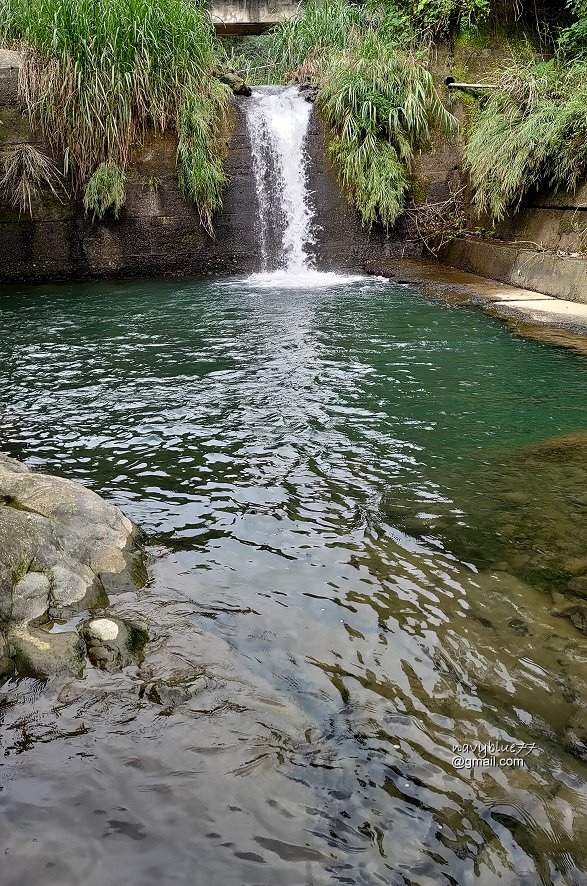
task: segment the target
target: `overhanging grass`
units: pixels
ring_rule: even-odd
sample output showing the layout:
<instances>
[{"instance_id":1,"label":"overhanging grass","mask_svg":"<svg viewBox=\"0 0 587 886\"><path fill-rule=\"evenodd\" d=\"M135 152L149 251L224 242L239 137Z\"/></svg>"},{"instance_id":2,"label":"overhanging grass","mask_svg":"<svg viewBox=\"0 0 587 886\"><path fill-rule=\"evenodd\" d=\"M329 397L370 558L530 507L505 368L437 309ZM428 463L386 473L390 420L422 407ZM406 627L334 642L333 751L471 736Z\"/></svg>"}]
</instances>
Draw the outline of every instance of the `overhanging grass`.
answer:
<instances>
[{"instance_id":1,"label":"overhanging grass","mask_svg":"<svg viewBox=\"0 0 587 886\"><path fill-rule=\"evenodd\" d=\"M0 0L0 40L25 48L21 87L32 118L55 150L62 152L75 186L81 185L105 162L124 168L129 164L132 146L142 140L149 126L162 131L175 128L185 108L201 98L206 107L208 150L195 157L202 168L210 164L210 188L203 183L197 193L203 213L218 206L216 162L211 149L219 116L225 107L227 90L211 88L213 70L216 62L213 32L203 5L193 0L15 0Z\"/></svg>"},{"instance_id":2,"label":"overhanging grass","mask_svg":"<svg viewBox=\"0 0 587 886\"><path fill-rule=\"evenodd\" d=\"M574 190L587 169L587 63L569 65L555 59L547 63L513 67L502 74L499 83L501 89L488 102L471 125L465 152L465 162L474 191L474 198L479 211L487 213L495 220L503 219L508 210L516 209L528 192L544 185L556 189Z\"/></svg>"},{"instance_id":3,"label":"overhanging grass","mask_svg":"<svg viewBox=\"0 0 587 886\"><path fill-rule=\"evenodd\" d=\"M222 206L222 192L227 180L223 168L222 157L214 152L213 147L218 125L218 111L226 97L228 91L216 80L215 87L217 94L212 91L208 96L190 96L181 109L178 122L178 137L177 166L180 189L185 197L194 201L199 208L202 224L212 235L212 213Z\"/></svg>"},{"instance_id":4,"label":"overhanging grass","mask_svg":"<svg viewBox=\"0 0 587 886\"><path fill-rule=\"evenodd\" d=\"M0 192L20 213L27 212L32 215L32 201L39 196L44 188L48 188L60 201L64 191L62 179L59 171L52 160L32 145L22 144L0 153Z\"/></svg>"},{"instance_id":5,"label":"overhanging grass","mask_svg":"<svg viewBox=\"0 0 587 886\"><path fill-rule=\"evenodd\" d=\"M430 72L416 54L382 44L374 34L356 40L346 49L333 56L325 71L318 102L332 133L329 143L329 152L346 191L368 225L378 221L387 227L393 225L404 210L409 187L409 174L413 164L415 152L429 138L431 126L438 126L449 132L456 127L456 121L444 107L436 92Z\"/></svg>"},{"instance_id":6,"label":"overhanging grass","mask_svg":"<svg viewBox=\"0 0 587 886\"><path fill-rule=\"evenodd\" d=\"M426 143L433 127L439 126L448 132L456 128L456 121L441 102L426 64L427 58L413 49L414 33L399 4L372 1L361 8L344 0L310 0L291 21L278 25L272 33L272 53L277 69L294 81L308 80L319 86L317 102L329 128L328 151L345 192L367 225L379 222L387 227L392 226L403 212L410 187L410 177L416 151Z\"/></svg>"},{"instance_id":7,"label":"overhanging grass","mask_svg":"<svg viewBox=\"0 0 587 886\"><path fill-rule=\"evenodd\" d=\"M91 214L94 221L103 219L106 214L110 211L117 220L125 201L125 188L126 174L118 164L108 161L101 164L87 182L84 191L84 207L87 215Z\"/></svg>"}]
</instances>

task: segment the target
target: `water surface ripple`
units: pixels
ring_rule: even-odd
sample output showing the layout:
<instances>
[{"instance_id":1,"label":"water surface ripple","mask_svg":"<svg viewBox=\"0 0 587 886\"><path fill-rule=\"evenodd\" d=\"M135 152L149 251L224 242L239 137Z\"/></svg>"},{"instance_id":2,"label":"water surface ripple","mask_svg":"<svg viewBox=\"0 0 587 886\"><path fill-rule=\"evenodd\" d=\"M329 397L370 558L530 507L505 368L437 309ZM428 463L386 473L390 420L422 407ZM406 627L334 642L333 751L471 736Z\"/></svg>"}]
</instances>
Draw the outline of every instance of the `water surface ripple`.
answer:
<instances>
[{"instance_id":1,"label":"water surface ripple","mask_svg":"<svg viewBox=\"0 0 587 886\"><path fill-rule=\"evenodd\" d=\"M432 303L412 289L357 279L347 285L302 291L194 282L142 282L6 289L2 295L0 422L4 452L91 486L123 509L149 533L150 579L143 591L113 601L120 614L141 613L152 635L143 666L111 676L89 668L84 680L43 685L25 678L3 685L0 813L1 883L86 884L289 886L332 884L578 884L587 882L587 767L568 748L565 731L587 699L586 640L571 623L550 613L551 597L502 564L474 562L427 529L440 507L465 524L475 517L460 500L454 476L467 483L496 463L496 478L516 466L507 455L552 437L587 430L586 363L568 352L513 338L501 324L474 312ZM458 769L453 746L491 742L532 744L521 768ZM180 704L154 701L146 686L182 687L199 680L200 690Z\"/></svg>"}]
</instances>

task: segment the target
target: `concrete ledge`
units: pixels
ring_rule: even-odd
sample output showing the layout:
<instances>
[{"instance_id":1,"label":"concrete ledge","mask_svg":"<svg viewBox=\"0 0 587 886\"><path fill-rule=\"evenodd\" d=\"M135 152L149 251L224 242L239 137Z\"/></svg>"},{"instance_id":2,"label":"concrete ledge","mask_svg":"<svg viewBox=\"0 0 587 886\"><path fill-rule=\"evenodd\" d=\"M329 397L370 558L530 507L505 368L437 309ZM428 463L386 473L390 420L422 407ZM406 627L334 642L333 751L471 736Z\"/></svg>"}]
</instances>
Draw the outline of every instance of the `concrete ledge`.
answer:
<instances>
[{"instance_id":1,"label":"concrete ledge","mask_svg":"<svg viewBox=\"0 0 587 886\"><path fill-rule=\"evenodd\" d=\"M18 77L21 60L20 54L12 50L0 49L0 104L9 105L16 103L18 94Z\"/></svg>"},{"instance_id":2,"label":"concrete ledge","mask_svg":"<svg viewBox=\"0 0 587 886\"><path fill-rule=\"evenodd\" d=\"M561 299L587 305L587 260L583 258L575 258L521 248L511 245L487 241L458 239L447 245L442 251L440 257L442 261L450 266L475 274L511 285L546 294Z\"/></svg>"}]
</instances>

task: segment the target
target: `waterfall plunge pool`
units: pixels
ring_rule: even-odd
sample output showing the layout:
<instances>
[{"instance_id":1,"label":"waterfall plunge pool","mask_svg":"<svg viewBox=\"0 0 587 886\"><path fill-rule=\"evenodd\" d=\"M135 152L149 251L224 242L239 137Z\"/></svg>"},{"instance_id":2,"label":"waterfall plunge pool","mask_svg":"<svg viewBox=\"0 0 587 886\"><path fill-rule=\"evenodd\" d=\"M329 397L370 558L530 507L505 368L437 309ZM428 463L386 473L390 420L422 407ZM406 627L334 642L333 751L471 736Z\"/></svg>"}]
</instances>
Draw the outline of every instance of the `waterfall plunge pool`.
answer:
<instances>
[{"instance_id":1,"label":"waterfall plunge pool","mask_svg":"<svg viewBox=\"0 0 587 886\"><path fill-rule=\"evenodd\" d=\"M151 637L142 668L111 675L89 669L82 681L43 685L26 678L2 686L1 883L170 884L297 886L301 884L584 883L587 869L587 765L578 758L572 737L587 698L586 639L572 622L550 611L585 565L587 412L585 360L565 351L511 337L499 321L430 301L412 288L359 279L331 287L256 288L252 283L151 282L85 284L3 290L0 407L5 452L41 469L79 480L120 506L149 533L150 580L142 592L113 601L115 611L147 620ZM479 758L489 743L519 749L496 756L524 763L463 769L455 757ZM155 680L168 692L149 698L143 687ZM173 691L196 684L197 691L175 704Z\"/></svg>"}]
</instances>

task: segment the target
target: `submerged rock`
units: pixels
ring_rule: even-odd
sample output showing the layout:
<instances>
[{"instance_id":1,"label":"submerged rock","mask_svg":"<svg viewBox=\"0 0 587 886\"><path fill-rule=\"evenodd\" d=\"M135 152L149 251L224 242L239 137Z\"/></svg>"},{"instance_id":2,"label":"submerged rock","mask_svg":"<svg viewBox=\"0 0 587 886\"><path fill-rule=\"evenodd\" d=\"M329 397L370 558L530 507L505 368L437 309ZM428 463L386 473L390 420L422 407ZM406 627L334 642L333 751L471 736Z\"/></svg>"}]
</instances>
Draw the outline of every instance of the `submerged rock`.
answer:
<instances>
[{"instance_id":1,"label":"submerged rock","mask_svg":"<svg viewBox=\"0 0 587 886\"><path fill-rule=\"evenodd\" d=\"M0 661L8 659L24 672L43 677L58 673L77 674L83 670L86 650L84 639L75 631L48 632L56 619L66 621L77 613L109 605L107 593L133 589L142 582L144 567L138 545L141 533L122 512L90 490L69 480L31 471L24 465L0 454L0 638ZM111 650L107 657L110 665L122 666L129 658ZM135 644L135 633L121 622L128 648ZM6 661L0 673L10 673Z\"/></svg>"},{"instance_id":2,"label":"submerged rock","mask_svg":"<svg viewBox=\"0 0 587 886\"><path fill-rule=\"evenodd\" d=\"M574 716L568 724L566 736L567 744L572 753L580 759L587 763L587 710L583 709Z\"/></svg>"},{"instance_id":3,"label":"submerged rock","mask_svg":"<svg viewBox=\"0 0 587 886\"><path fill-rule=\"evenodd\" d=\"M10 645L14 651L13 657L19 672L45 679L55 675L65 675L79 678L83 672L85 661L85 645L76 631L70 631L52 634L47 631L24 626L10 633Z\"/></svg>"},{"instance_id":4,"label":"submerged rock","mask_svg":"<svg viewBox=\"0 0 587 886\"><path fill-rule=\"evenodd\" d=\"M433 503L418 501L416 496L411 500L383 502L383 510L394 525L417 538L436 538L463 561L472 563L480 570L506 572L551 595L557 605L556 614L569 620L582 634L587 632L586 600L587 596L587 527L585 490L587 486L587 432L577 432L486 457L473 474L455 468L436 478L441 494Z\"/></svg>"},{"instance_id":5,"label":"submerged rock","mask_svg":"<svg viewBox=\"0 0 587 886\"><path fill-rule=\"evenodd\" d=\"M552 608L550 613L568 619L580 632L587 635L587 603L582 603L578 602L568 602Z\"/></svg>"}]
</instances>

